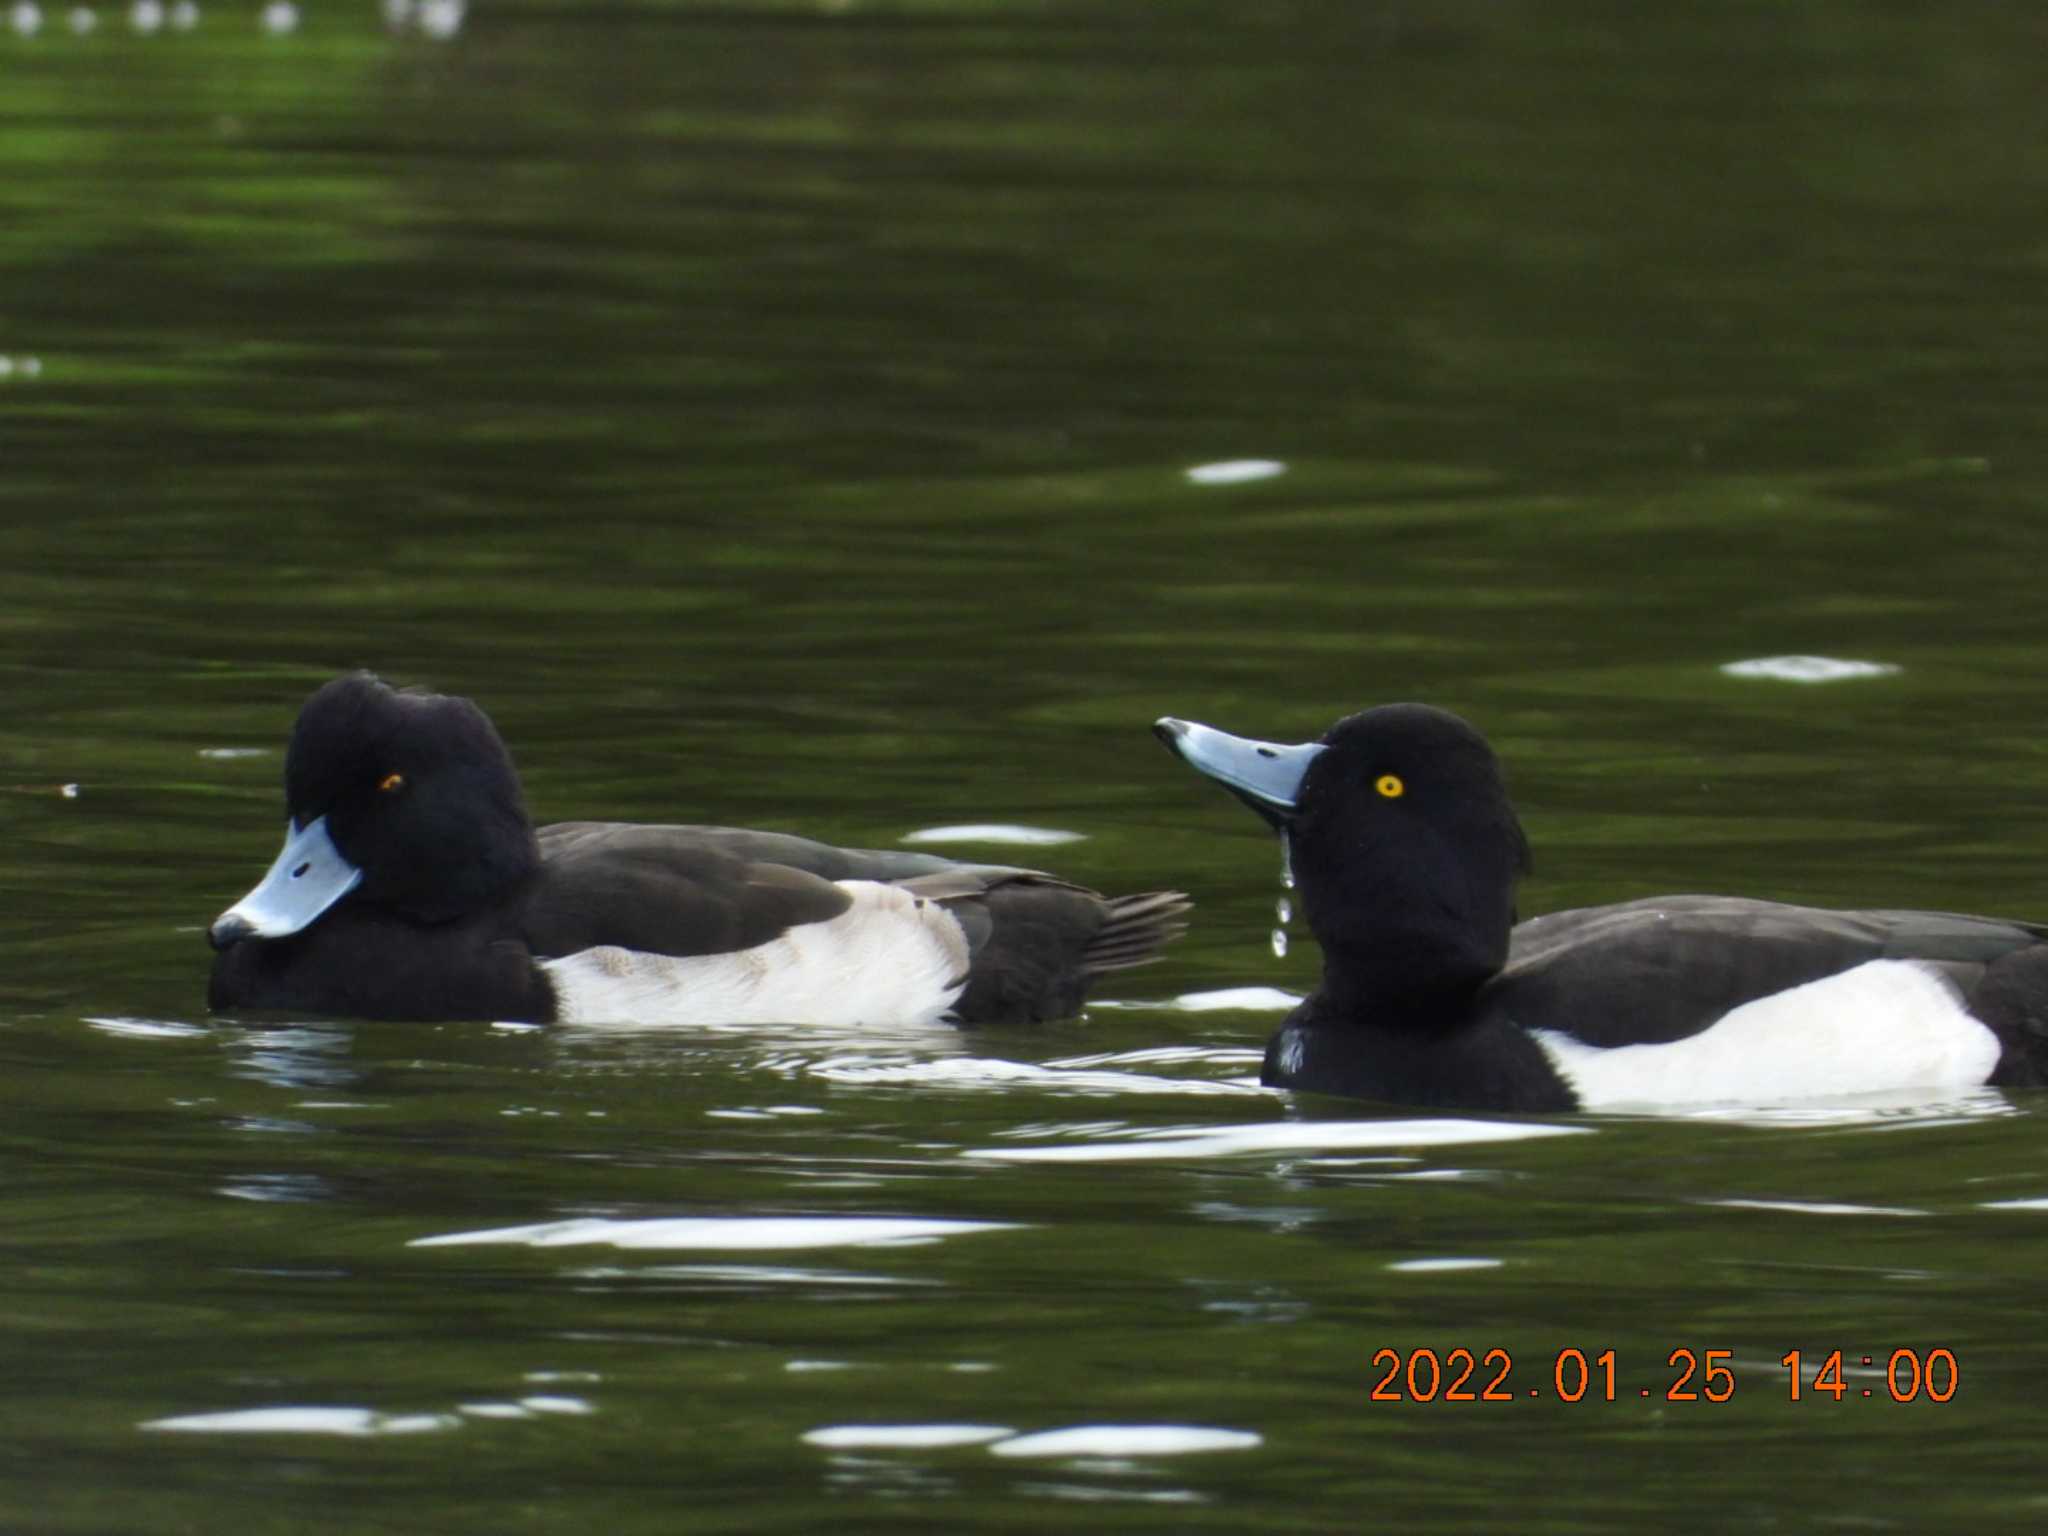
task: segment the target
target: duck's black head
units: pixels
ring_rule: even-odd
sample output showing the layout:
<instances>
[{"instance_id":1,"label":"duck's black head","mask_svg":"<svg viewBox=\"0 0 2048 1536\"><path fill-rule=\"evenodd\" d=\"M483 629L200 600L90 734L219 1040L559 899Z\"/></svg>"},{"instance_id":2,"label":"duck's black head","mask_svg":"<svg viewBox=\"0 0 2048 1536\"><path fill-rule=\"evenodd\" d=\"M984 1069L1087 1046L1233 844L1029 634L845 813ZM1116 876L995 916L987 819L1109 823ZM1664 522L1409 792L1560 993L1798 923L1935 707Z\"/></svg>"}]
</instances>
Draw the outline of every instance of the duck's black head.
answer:
<instances>
[{"instance_id":1,"label":"duck's black head","mask_svg":"<svg viewBox=\"0 0 2048 1536\"><path fill-rule=\"evenodd\" d=\"M1507 795L1497 759L1481 734L1456 715L1421 704L1397 704L1372 708L1339 721L1318 741L1294 747L1248 741L1186 722L1163 719L1154 729L1180 756L1258 810L1286 838L1303 915L1325 953L1325 991L1341 1006L1368 1006L1392 1014L1437 1012L1499 971L1506 961L1517 879L1530 868L1527 842Z\"/></svg>"},{"instance_id":2,"label":"duck's black head","mask_svg":"<svg viewBox=\"0 0 2048 1536\"><path fill-rule=\"evenodd\" d=\"M488 906L536 867L539 854L511 757L486 714L465 698L393 689L365 671L336 678L309 697L293 729L284 771L289 824L285 849L263 882L212 926L216 948L250 937L279 937L303 929L343 897L418 922L441 923Z\"/></svg>"}]
</instances>

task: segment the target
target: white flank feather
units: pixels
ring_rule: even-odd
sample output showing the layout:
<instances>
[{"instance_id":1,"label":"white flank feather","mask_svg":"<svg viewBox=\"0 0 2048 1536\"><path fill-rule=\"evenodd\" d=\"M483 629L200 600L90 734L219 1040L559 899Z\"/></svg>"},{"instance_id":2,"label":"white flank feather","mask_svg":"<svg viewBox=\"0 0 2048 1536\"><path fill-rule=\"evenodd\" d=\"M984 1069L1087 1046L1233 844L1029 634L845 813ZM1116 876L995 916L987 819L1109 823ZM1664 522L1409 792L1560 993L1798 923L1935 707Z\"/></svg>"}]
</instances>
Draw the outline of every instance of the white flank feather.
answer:
<instances>
[{"instance_id":1,"label":"white flank feather","mask_svg":"<svg viewBox=\"0 0 2048 1536\"><path fill-rule=\"evenodd\" d=\"M940 905L893 886L869 881L840 881L853 904L835 918L794 927L754 948L717 955L676 957L604 946L542 963L556 991L559 1020L564 1023L650 1025L785 1023L835 1025L935 1022L943 1018L964 989L971 954L962 926Z\"/></svg>"},{"instance_id":2,"label":"white flank feather","mask_svg":"<svg viewBox=\"0 0 2048 1536\"><path fill-rule=\"evenodd\" d=\"M1873 1093L1902 1088L1960 1088L1984 1084L2001 1052L1994 1033L1965 1010L1955 988L1938 971L1910 961L1880 960L1744 1004L1695 1036L1668 1043L1602 1049L1556 1031L1530 1032L1587 1108L1711 1102L1761 1103Z\"/></svg>"}]
</instances>

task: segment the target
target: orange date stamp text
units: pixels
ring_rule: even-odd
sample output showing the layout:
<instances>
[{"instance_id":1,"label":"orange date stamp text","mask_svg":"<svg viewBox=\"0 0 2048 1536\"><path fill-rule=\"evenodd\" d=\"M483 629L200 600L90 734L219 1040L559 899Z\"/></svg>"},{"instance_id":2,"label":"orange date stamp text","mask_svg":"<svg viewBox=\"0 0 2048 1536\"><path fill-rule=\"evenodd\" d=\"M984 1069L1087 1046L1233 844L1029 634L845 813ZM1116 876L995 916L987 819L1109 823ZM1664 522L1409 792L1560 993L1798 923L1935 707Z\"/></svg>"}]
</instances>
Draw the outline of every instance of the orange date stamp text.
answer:
<instances>
[{"instance_id":1,"label":"orange date stamp text","mask_svg":"<svg viewBox=\"0 0 2048 1536\"><path fill-rule=\"evenodd\" d=\"M1521 1367L1506 1348L1476 1351L1460 1346L1448 1350L1380 1348L1372 1355L1370 1402L1508 1402L1549 1397L1563 1402L1637 1400L1724 1403L1733 1399L1738 1388L1732 1348L1671 1349L1653 1385L1618 1381L1617 1352L1611 1348L1590 1352L1571 1345ZM1855 1400L1948 1403L1960 1388L1960 1367L1952 1349L1901 1347L1884 1354L1848 1354L1839 1347L1813 1356L1793 1348L1779 1359L1790 1403L1824 1398L1837 1403Z\"/></svg>"}]
</instances>

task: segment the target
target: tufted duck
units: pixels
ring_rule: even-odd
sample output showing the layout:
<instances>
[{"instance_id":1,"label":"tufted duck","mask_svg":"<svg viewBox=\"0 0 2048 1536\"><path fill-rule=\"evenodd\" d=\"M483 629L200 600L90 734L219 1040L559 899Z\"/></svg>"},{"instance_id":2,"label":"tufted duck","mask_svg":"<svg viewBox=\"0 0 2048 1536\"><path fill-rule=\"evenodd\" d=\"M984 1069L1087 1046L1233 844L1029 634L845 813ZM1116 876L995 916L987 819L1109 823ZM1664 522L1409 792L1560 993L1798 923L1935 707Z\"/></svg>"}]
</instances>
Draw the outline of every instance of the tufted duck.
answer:
<instances>
[{"instance_id":1,"label":"tufted duck","mask_svg":"<svg viewBox=\"0 0 2048 1536\"><path fill-rule=\"evenodd\" d=\"M485 712L465 698L393 689L365 672L330 681L307 700L292 733L284 774L289 821L283 850L259 885L212 924L211 1007L303 1010L354 1017L608 1023L1014 1021L1072 1016L1095 976L1149 960L1181 930L1187 900L1175 891L1111 898L1033 870L956 862L924 853L841 849L786 834L711 827L576 822L533 828L510 756Z\"/></svg>"},{"instance_id":2,"label":"tufted duck","mask_svg":"<svg viewBox=\"0 0 2048 1536\"><path fill-rule=\"evenodd\" d=\"M1272 1036L1261 1073L1265 1084L1411 1104L1543 1111L1718 1101L1762 1102L1896 1090L2040 1084L2048 1067L2048 927L1998 919L1916 911L1832 911L1741 898L1682 895L1555 913L1515 924L1515 884L1529 868L1528 846L1488 742L1461 718L1421 704L1371 708L1339 722L1317 742L1288 746L1252 741L1170 717L1154 727L1170 749L1257 811L1285 839L1306 921L1324 952L1321 983Z\"/></svg>"}]
</instances>

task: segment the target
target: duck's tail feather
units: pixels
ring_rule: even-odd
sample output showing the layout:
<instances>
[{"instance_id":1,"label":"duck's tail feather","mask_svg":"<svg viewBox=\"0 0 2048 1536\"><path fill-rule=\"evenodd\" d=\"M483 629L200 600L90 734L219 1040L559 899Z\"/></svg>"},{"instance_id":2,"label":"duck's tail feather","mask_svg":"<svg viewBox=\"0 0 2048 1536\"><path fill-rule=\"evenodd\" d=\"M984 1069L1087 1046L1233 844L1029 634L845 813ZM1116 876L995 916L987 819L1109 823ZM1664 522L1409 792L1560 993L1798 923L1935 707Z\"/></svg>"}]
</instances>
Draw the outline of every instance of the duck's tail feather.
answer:
<instances>
[{"instance_id":1,"label":"duck's tail feather","mask_svg":"<svg viewBox=\"0 0 2048 1536\"><path fill-rule=\"evenodd\" d=\"M1090 940L1082 957L1083 972L1090 977L1152 962L1166 945L1184 934L1187 927L1186 916L1193 905L1185 892L1164 890L1107 898L1108 917Z\"/></svg>"}]
</instances>

